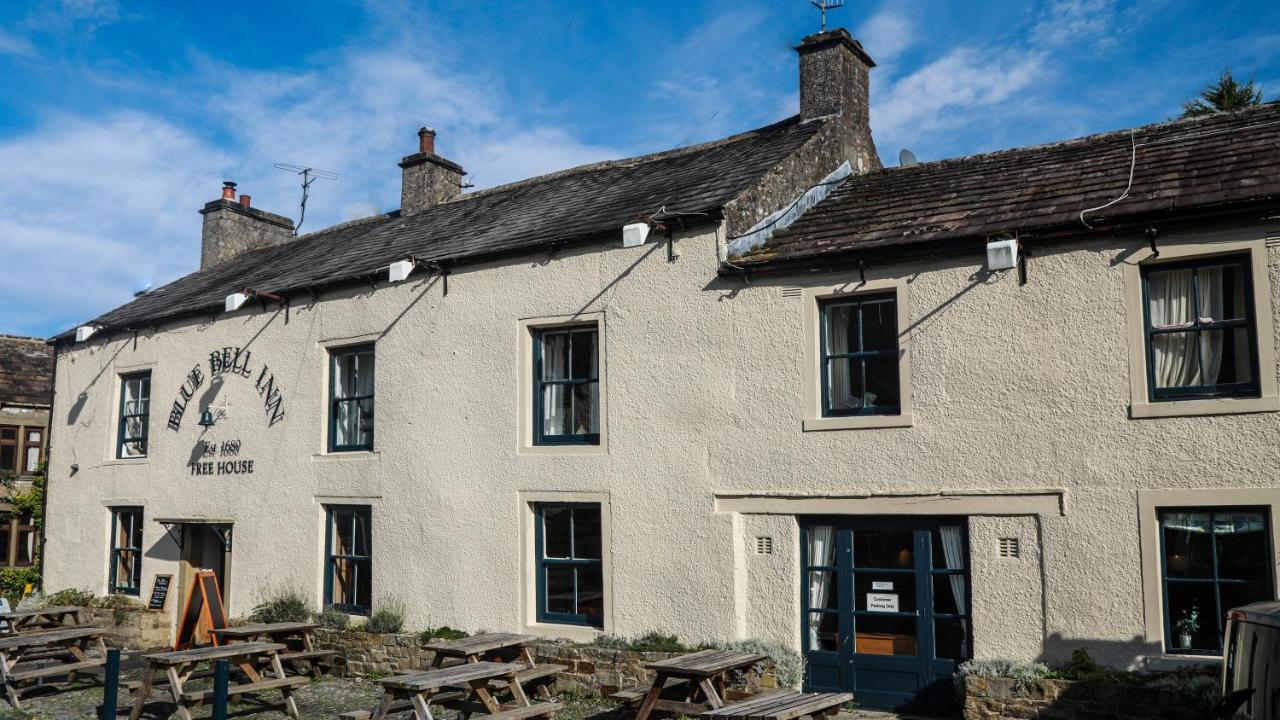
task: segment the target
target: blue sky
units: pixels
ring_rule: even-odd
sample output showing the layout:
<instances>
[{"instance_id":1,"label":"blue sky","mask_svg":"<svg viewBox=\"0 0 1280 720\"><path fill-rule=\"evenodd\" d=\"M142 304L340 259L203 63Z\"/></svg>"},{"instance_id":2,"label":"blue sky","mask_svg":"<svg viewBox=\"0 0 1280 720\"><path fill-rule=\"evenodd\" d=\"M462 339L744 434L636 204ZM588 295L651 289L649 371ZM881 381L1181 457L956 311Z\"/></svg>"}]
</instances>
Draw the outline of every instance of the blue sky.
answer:
<instances>
[{"instance_id":1,"label":"blue sky","mask_svg":"<svg viewBox=\"0 0 1280 720\"><path fill-rule=\"evenodd\" d=\"M305 164L341 173L339 180L314 185L305 230L398 207L400 157L415 150L417 126L435 126L438 152L466 166L476 187L487 187L570 166L708 140L766 124L796 112L798 71L792 46L819 22L807 0L664 0L604 3L524 1L189 3L67 0L0 6L0 333L50 335L127 301L135 290L173 280L198 266L201 204L218 196L221 179L235 179L258 207L297 217L296 179L271 168L276 161ZM1268 101L1280 95L1280 3L1272 1L1090 0L850 1L829 22L849 28L880 65L872 73L873 137L888 164L904 146L928 160L1056 140L1168 119L1225 67L1263 82Z\"/></svg>"}]
</instances>

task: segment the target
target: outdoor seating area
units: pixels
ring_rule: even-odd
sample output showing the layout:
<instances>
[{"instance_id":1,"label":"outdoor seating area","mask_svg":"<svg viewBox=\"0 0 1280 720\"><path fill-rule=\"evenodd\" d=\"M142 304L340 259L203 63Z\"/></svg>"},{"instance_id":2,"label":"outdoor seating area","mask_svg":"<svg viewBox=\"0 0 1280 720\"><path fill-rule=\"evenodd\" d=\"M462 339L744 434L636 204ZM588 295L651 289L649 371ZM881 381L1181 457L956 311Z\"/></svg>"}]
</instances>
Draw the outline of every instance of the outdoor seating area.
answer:
<instances>
[{"instance_id":1,"label":"outdoor seating area","mask_svg":"<svg viewBox=\"0 0 1280 720\"><path fill-rule=\"evenodd\" d=\"M78 674L97 669L105 664L106 653L102 627L80 625L80 607L58 606L48 608L0 613L0 680L3 684L6 700L15 709L21 708L21 696L31 682L46 684L60 676L68 683L74 682Z\"/></svg>"}]
</instances>

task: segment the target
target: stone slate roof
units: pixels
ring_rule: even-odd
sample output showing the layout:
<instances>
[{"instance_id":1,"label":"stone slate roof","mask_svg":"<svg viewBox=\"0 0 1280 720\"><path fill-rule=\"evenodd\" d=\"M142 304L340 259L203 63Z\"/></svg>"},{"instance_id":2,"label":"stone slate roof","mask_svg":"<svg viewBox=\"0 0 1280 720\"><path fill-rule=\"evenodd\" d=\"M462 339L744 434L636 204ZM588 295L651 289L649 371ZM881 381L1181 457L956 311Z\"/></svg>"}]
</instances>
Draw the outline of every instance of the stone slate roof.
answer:
<instances>
[{"instance_id":1,"label":"stone slate roof","mask_svg":"<svg viewBox=\"0 0 1280 720\"><path fill-rule=\"evenodd\" d=\"M1280 199L1280 102L1240 111L1146 126L1131 131L1118 131L1059 143L887 169L851 178L787 229L732 263L744 269L816 269L861 257L890 257L915 250L984 242L985 236L1008 233L1086 232L1079 212L1114 200L1126 189L1134 144L1138 144L1132 187L1127 198L1104 210L1086 215L1089 224L1102 228L1115 223L1264 202Z\"/></svg>"},{"instance_id":2,"label":"stone slate roof","mask_svg":"<svg viewBox=\"0 0 1280 720\"><path fill-rule=\"evenodd\" d=\"M13 404L47 406L49 402L53 369L53 349L41 339L0 335L0 405Z\"/></svg>"},{"instance_id":3,"label":"stone slate roof","mask_svg":"<svg viewBox=\"0 0 1280 720\"><path fill-rule=\"evenodd\" d=\"M714 214L822 129L823 121L801 122L797 116L769 126L714 142L641 157L598 163L464 195L459 199L404 216L397 212L319 230L284 244L247 252L219 265L177 279L93 320L109 328L141 328L158 320L223 308L225 295L247 288L280 294L356 281L376 276L385 281L388 264L411 256L445 265L605 238L620 238L622 226L642 214L655 214L665 206L667 212Z\"/></svg>"}]
</instances>

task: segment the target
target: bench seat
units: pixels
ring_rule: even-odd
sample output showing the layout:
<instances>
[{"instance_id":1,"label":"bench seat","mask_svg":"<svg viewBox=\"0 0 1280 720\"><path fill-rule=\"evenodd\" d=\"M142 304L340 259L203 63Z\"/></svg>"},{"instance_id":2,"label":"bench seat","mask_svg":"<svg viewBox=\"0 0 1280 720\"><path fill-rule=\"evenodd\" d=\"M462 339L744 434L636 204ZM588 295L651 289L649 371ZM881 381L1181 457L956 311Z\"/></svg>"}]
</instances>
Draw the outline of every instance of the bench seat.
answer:
<instances>
[{"instance_id":1,"label":"bench seat","mask_svg":"<svg viewBox=\"0 0 1280 720\"><path fill-rule=\"evenodd\" d=\"M73 663L49 665L43 667L9 673L7 677L10 681L15 682L44 677L63 675L75 672L105 666L105 660L97 659Z\"/></svg>"},{"instance_id":2,"label":"bench seat","mask_svg":"<svg viewBox=\"0 0 1280 720\"><path fill-rule=\"evenodd\" d=\"M228 695L236 695L278 688L288 687L306 684L310 682L308 678L299 676L291 676L283 678L271 678L256 682L228 686ZM184 692L182 696L185 701L192 702L203 702L212 698L214 694L214 689Z\"/></svg>"},{"instance_id":3,"label":"bench seat","mask_svg":"<svg viewBox=\"0 0 1280 720\"><path fill-rule=\"evenodd\" d=\"M620 691L608 696L609 698L622 701L628 703L633 703L638 702L644 698L650 690L652 686L643 686L641 687ZM689 681L685 679L669 678L662 689L664 693L670 690L677 689L682 689L687 685Z\"/></svg>"},{"instance_id":4,"label":"bench seat","mask_svg":"<svg viewBox=\"0 0 1280 720\"><path fill-rule=\"evenodd\" d=\"M488 720L520 720L537 717L553 717L556 712L563 709L563 704L551 702L541 702L525 706L506 709L494 714L474 716Z\"/></svg>"}]
</instances>

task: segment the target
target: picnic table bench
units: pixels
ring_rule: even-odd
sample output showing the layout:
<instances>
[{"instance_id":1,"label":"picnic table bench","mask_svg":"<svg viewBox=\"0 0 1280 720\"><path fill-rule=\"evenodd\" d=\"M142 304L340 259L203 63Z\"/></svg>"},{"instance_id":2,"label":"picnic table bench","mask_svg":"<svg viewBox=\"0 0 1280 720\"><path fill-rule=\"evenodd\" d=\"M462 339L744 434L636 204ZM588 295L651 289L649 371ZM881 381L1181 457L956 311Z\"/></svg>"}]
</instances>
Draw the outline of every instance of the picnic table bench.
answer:
<instances>
[{"instance_id":1,"label":"picnic table bench","mask_svg":"<svg viewBox=\"0 0 1280 720\"><path fill-rule=\"evenodd\" d=\"M748 668L768 658L763 654L725 650L705 650L685 655L645 664L647 668L655 672L654 682L645 694L631 693L615 695L619 699L641 701L635 720L647 720L655 709L682 715L697 715L709 709L717 709L724 705L723 696L728 672ZM677 691L677 698L662 698L663 691Z\"/></svg>"},{"instance_id":2,"label":"picnic table bench","mask_svg":"<svg viewBox=\"0 0 1280 720\"><path fill-rule=\"evenodd\" d=\"M18 610L0 613L0 633L13 634L51 628L80 625L82 608L78 606L56 606L44 608L25 610Z\"/></svg>"},{"instance_id":3,"label":"picnic table bench","mask_svg":"<svg viewBox=\"0 0 1280 720\"><path fill-rule=\"evenodd\" d=\"M104 666L106 654L102 628L80 626L11 635L0 637L0 676L9 702L15 709L20 707L20 689L18 684L30 680L54 676L66 675L69 682L75 680L76 672ZM38 661L57 661L28 668ZM91 644L97 655L90 655Z\"/></svg>"},{"instance_id":4,"label":"picnic table bench","mask_svg":"<svg viewBox=\"0 0 1280 720\"><path fill-rule=\"evenodd\" d=\"M263 642L243 642L228 645L143 655L148 665L136 697L130 720L139 720L158 675L163 674L167 677L169 694L182 720L192 720L191 710L212 698L213 689L188 691L184 686L198 667L206 663L211 667L218 660L226 659L244 674L249 682L231 683L228 689L228 695L238 695L266 690L277 689L282 693L285 709L292 718L300 718L292 693L295 686L308 683L308 679L301 676L286 676L280 658L280 652L287 649L284 644ZM264 660L269 665L275 677L265 678L255 667Z\"/></svg>"},{"instance_id":5,"label":"picnic table bench","mask_svg":"<svg viewBox=\"0 0 1280 720\"><path fill-rule=\"evenodd\" d=\"M293 622L280 622L278 623L253 623L229 628L213 629L209 631L220 644L257 641L280 643L290 647L278 655L283 664L291 664L299 666L303 671L317 677L322 673L322 664L330 664L337 651L315 649L313 641L313 631L320 626L315 623Z\"/></svg>"},{"instance_id":6,"label":"picnic table bench","mask_svg":"<svg viewBox=\"0 0 1280 720\"><path fill-rule=\"evenodd\" d=\"M388 714L411 709L416 720L434 720L430 710L431 701L464 684L470 691L459 705L460 716L466 719L477 704L489 714L481 716L489 720L520 720L537 717L551 718L562 706L556 703L542 702L532 705L516 677L523 665L479 660L379 680L385 692L378 707L372 714L373 720L383 720ZM514 707L503 708L490 693L490 683L494 680L502 680L514 698ZM370 716L362 711L344 714L343 718L366 718Z\"/></svg>"},{"instance_id":7,"label":"picnic table bench","mask_svg":"<svg viewBox=\"0 0 1280 720\"><path fill-rule=\"evenodd\" d=\"M456 663L475 663L483 660L496 661L514 661L521 665L515 680L522 686L532 686L537 694L544 699L549 699L551 695L550 686L558 673L567 670L567 666L554 664L537 665L527 644L533 640L532 636L508 633L485 633L461 639L425 643L423 647L434 652L433 668L445 667L452 661ZM503 680L497 679L491 682L490 692L501 691L505 684Z\"/></svg>"},{"instance_id":8,"label":"picnic table bench","mask_svg":"<svg viewBox=\"0 0 1280 720\"><path fill-rule=\"evenodd\" d=\"M815 720L835 715L842 705L854 699L852 693L805 693L792 690L784 690L759 695L728 705L701 713L699 717L711 720Z\"/></svg>"}]
</instances>

